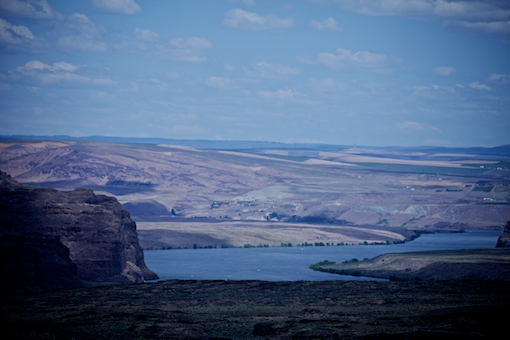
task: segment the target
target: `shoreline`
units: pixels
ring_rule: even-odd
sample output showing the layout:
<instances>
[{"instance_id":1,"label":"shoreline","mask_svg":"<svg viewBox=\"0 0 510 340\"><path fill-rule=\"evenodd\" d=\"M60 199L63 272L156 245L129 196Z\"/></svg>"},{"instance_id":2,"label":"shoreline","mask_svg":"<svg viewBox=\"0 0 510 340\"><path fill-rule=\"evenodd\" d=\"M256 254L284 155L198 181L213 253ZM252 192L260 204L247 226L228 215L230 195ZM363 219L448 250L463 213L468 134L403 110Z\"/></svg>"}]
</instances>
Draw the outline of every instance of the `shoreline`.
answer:
<instances>
[{"instance_id":1,"label":"shoreline","mask_svg":"<svg viewBox=\"0 0 510 340\"><path fill-rule=\"evenodd\" d=\"M510 248L483 248L480 249L442 250L399 253L392 253L380 255L371 259L362 260L352 259L339 264L327 260L310 265L310 269L334 274L383 278L393 281L454 280L497 280L510 281Z\"/></svg>"},{"instance_id":2,"label":"shoreline","mask_svg":"<svg viewBox=\"0 0 510 340\"><path fill-rule=\"evenodd\" d=\"M319 242L300 244L292 244L292 242L283 242L279 245L259 244L258 245L250 244L245 244L241 246L230 246L223 244L219 245L217 244L204 246L182 247L175 247L171 246L163 247L141 247L145 250L173 250L196 249L208 249L231 248L252 248L287 247L334 246L332 247L343 246L374 245L387 245L402 244L410 242L418 238L424 234L432 234L439 233L443 234L458 233L465 233L467 231L462 229L458 230L437 230L433 231L419 230L407 230L415 234L400 241L379 242L375 241L370 243L366 241L358 243L345 243L341 242L336 244L332 244L328 242ZM469 230L472 231L486 231L481 229L479 230ZM149 231L154 229L147 229L143 232Z\"/></svg>"}]
</instances>

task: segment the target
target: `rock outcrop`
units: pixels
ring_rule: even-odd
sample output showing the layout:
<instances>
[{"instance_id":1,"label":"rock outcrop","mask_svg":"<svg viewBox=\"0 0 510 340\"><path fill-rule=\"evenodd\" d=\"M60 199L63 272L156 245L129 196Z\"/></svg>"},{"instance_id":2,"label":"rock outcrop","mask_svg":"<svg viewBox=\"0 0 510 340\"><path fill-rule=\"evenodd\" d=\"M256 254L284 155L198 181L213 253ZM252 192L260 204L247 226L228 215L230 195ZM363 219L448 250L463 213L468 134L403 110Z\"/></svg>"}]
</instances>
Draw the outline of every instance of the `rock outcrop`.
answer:
<instances>
[{"instance_id":1,"label":"rock outcrop","mask_svg":"<svg viewBox=\"0 0 510 340\"><path fill-rule=\"evenodd\" d=\"M508 221L502 234L499 236L496 248L503 248L510 247L510 221Z\"/></svg>"},{"instance_id":2,"label":"rock outcrop","mask_svg":"<svg viewBox=\"0 0 510 340\"><path fill-rule=\"evenodd\" d=\"M95 195L91 189L77 189L73 191L59 191L54 189L25 187L14 180L7 174L0 171L0 268L4 293L8 291L23 293L35 292L58 288L141 282L148 279L158 279L157 275L148 269L144 263L143 252L138 242L135 222L131 219L129 214L115 198L102 195Z\"/></svg>"}]
</instances>

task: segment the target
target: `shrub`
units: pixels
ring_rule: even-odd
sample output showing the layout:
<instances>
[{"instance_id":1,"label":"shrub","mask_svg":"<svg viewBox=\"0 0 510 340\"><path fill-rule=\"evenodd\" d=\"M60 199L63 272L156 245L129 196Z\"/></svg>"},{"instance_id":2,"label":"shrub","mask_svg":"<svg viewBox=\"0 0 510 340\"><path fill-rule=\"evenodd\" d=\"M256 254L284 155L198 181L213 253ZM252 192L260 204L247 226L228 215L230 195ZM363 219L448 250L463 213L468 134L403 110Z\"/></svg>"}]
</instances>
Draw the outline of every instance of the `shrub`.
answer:
<instances>
[{"instance_id":1,"label":"shrub","mask_svg":"<svg viewBox=\"0 0 510 340\"><path fill-rule=\"evenodd\" d=\"M341 263L353 263L358 262L360 261L356 258L352 258L354 259L344 261Z\"/></svg>"}]
</instances>

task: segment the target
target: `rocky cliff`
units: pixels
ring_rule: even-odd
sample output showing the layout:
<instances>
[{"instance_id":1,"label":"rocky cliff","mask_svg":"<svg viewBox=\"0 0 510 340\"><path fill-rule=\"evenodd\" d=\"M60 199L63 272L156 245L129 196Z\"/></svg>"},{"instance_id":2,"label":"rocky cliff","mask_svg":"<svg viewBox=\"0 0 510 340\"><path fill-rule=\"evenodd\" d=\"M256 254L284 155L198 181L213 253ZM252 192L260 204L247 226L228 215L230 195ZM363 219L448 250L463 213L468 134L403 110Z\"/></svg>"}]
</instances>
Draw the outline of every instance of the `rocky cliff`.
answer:
<instances>
[{"instance_id":1,"label":"rocky cliff","mask_svg":"<svg viewBox=\"0 0 510 340\"><path fill-rule=\"evenodd\" d=\"M73 191L60 191L53 189L24 187L5 173L0 171L0 248L2 280L3 291L24 292L44 291L54 288L89 286L107 284L142 282L148 279L157 279L157 275L149 270L144 263L143 253L138 241L135 222L131 219L129 214L115 198L95 194L91 189L77 189Z\"/></svg>"},{"instance_id":2,"label":"rocky cliff","mask_svg":"<svg viewBox=\"0 0 510 340\"><path fill-rule=\"evenodd\" d=\"M510 221L508 221L502 234L499 236L496 248L503 248L510 247Z\"/></svg>"}]
</instances>

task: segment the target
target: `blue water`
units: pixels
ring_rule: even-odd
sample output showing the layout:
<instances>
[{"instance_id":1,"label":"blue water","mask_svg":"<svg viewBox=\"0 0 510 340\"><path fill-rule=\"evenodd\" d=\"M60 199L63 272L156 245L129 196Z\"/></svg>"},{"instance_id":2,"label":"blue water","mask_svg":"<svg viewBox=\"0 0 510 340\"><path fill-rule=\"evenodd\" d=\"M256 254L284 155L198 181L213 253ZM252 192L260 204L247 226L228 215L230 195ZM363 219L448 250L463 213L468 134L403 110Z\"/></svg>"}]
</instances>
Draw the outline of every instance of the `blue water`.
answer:
<instances>
[{"instance_id":1,"label":"blue water","mask_svg":"<svg viewBox=\"0 0 510 340\"><path fill-rule=\"evenodd\" d=\"M444 234L427 234L405 244L387 245L325 246L301 247L241 248L206 249L152 250L144 251L146 265L153 271L157 273L161 280L177 279L190 280L254 280L277 281L297 281L301 280L312 281L335 280L374 280L373 278L357 277L319 272L308 269L309 265L325 260L334 261L338 263L355 258L359 259L370 258L387 253L439 250L494 248L501 231L467 231L466 233Z\"/></svg>"}]
</instances>

